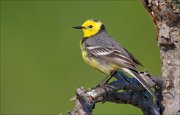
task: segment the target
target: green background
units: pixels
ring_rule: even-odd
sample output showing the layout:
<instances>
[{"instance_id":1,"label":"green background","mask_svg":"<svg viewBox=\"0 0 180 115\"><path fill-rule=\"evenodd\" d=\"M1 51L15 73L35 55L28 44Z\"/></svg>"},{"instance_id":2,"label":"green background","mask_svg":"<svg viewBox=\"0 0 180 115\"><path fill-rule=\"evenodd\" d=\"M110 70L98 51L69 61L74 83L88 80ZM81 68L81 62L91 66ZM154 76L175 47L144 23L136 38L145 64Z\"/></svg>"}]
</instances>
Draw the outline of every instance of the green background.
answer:
<instances>
[{"instance_id":1,"label":"green background","mask_svg":"<svg viewBox=\"0 0 180 115\"><path fill-rule=\"evenodd\" d=\"M160 69L159 50L156 41L155 28L151 19L140 1L135 0L113 1L60 1L56 0L48 1L43 0L33 1L7 1L3 0L1 3L1 102L1 114L10 115L23 115L27 114L31 115L44 114L54 114L65 113L72 110L74 103L68 100L75 95L76 88L80 86L89 87L93 87L102 80L105 75L93 70L82 61L79 45L79 41L82 36L82 32L71 28L73 26L81 25L86 19L96 18L101 20L105 25L109 33L136 57L140 60L145 67L144 69L148 69L152 73L156 75L160 75ZM135 107L130 105L107 103L103 104L99 103L94 110L94 114L142 114L141 110Z\"/></svg>"}]
</instances>

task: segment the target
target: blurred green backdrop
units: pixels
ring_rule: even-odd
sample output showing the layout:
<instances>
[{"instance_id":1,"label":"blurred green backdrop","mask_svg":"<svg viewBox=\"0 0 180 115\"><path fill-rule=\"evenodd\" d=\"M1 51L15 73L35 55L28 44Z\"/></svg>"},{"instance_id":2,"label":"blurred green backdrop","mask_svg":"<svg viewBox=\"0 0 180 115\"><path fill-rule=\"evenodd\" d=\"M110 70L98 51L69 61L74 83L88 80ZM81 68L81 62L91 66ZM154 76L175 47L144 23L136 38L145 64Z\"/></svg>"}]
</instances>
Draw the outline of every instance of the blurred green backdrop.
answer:
<instances>
[{"instance_id":1,"label":"blurred green backdrop","mask_svg":"<svg viewBox=\"0 0 180 115\"><path fill-rule=\"evenodd\" d=\"M10 115L22 115L27 114L31 115L44 114L54 114L65 113L73 109L73 102L68 101L75 93L75 89L80 86L90 87L94 87L97 83L103 79L104 75L95 71L84 63L82 60L79 45L79 41L82 36L82 32L72 29L72 26L81 25L86 19L96 18L101 20L106 26L108 32L127 49L139 59L150 72L156 75L160 75L160 68L159 51L156 42L155 28L153 26L153 22L145 10L141 2L137 0L111 1L81 1L61 1L55 0L49 1L45 0L31 1L18 1L2 0L1 3L1 102L1 114ZM141 110L130 105L127 105L108 103L103 104L99 103L94 111L94 114L142 114Z\"/></svg>"}]
</instances>

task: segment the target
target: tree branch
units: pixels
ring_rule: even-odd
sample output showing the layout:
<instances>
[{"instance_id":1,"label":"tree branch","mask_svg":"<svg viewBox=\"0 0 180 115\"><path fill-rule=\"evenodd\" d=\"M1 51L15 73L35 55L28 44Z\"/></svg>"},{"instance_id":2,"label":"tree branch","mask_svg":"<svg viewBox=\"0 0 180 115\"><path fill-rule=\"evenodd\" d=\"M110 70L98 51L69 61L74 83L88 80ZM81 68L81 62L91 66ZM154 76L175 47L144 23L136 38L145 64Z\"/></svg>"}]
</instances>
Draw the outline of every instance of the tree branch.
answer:
<instances>
[{"instance_id":1,"label":"tree branch","mask_svg":"<svg viewBox=\"0 0 180 115\"><path fill-rule=\"evenodd\" d=\"M117 80L112 82L107 85L101 86L90 90L86 90L86 89L82 87L77 89L76 91L76 95L77 97L75 98L76 102L76 105L74 109L70 114L74 115L79 114L77 115L82 115L86 114L91 115L92 111L94 108L96 103L101 102L107 102L107 101L120 104L131 104L140 108L141 108L145 115L159 115L159 111L157 106L156 105L153 100L153 98L135 78L129 78L122 73L120 72L118 72L115 76ZM155 87L155 85L155 82L159 83L161 85L157 86L156 87L162 86L161 82L162 84L162 81L156 77L152 76L151 76L145 72L141 72L140 74L145 78L150 85L150 86ZM123 90L121 93L116 91L120 91L118 90Z\"/></svg>"}]
</instances>

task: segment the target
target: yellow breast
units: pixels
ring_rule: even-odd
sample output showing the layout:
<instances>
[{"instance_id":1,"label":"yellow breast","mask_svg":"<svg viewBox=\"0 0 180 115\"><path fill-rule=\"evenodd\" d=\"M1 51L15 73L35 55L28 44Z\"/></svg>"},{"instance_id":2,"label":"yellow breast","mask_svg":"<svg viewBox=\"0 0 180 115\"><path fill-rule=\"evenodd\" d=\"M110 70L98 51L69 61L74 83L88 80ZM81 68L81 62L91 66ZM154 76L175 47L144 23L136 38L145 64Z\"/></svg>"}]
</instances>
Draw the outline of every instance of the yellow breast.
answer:
<instances>
[{"instance_id":1,"label":"yellow breast","mask_svg":"<svg viewBox=\"0 0 180 115\"><path fill-rule=\"evenodd\" d=\"M110 75L112 71L117 70L117 66L115 66L112 64L107 62L103 62L103 60L99 61L98 59L90 57L88 57L87 52L81 48L82 52L82 56L84 61L89 65L95 69L106 74L109 74Z\"/></svg>"},{"instance_id":2,"label":"yellow breast","mask_svg":"<svg viewBox=\"0 0 180 115\"><path fill-rule=\"evenodd\" d=\"M85 62L91 66L97 69L98 62L92 58L91 58L87 56L87 52L83 50L82 51L82 57Z\"/></svg>"}]
</instances>

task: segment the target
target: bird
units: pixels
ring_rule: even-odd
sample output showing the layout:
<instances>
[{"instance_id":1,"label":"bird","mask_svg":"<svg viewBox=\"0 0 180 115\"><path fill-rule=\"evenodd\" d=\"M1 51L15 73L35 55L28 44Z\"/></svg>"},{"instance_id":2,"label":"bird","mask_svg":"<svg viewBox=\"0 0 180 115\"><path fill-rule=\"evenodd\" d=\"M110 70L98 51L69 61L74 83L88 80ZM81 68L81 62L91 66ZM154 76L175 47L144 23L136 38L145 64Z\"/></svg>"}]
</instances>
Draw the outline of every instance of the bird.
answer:
<instances>
[{"instance_id":1,"label":"bird","mask_svg":"<svg viewBox=\"0 0 180 115\"><path fill-rule=\"evenodd\" d=\"M150 87L142 77L138 74L137 67L142 65L134 56L119 43L110 36L106 30L105 26L104 25L100 20L96 19L89 19L84 22L81 26L76 26L72 28L76 29L80 29L82 30L84 35L83 36L80 41L80 46L82 54L82 57L85 62L86 63L95 69L109 76L101 83L103 84L107 83L117 72L121 70L122 71L137 79L142 86L153 96L154 96L154 94Z\"/></svg>"}]
</instances>

